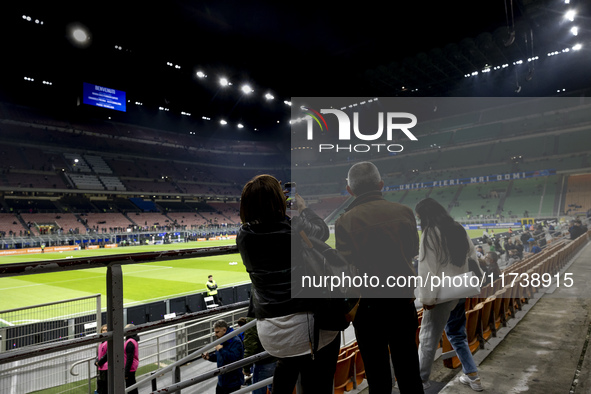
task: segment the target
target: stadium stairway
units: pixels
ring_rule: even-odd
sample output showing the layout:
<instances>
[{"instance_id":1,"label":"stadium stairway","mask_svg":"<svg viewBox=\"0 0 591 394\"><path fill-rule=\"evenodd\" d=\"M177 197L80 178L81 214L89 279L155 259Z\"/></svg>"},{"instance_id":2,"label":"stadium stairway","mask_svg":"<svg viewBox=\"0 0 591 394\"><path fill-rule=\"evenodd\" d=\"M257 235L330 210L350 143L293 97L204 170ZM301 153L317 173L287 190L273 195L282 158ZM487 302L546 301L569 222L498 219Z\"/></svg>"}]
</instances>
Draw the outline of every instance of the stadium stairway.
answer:
<instances>
[{"instance_id":1,"label":"stadium stairway","mask_svg":"<svg viewBox=\"0 0 591 394\"><path fill-rule=\"evenodd\" d=\"M507 322L507 326L499 329L497 337L489 339L484 348L476 352L474 356L485 391L491 393L515 393L522 392L535 393L591 393L591 353L589 349L589 337L591 330L591 289L586 285L591 278L591 268L588 264L591 258L591 245L586 245L563 269L562 278L565 272L572 273L573 287L567 288L564 284L549 286L545 292L538 292L521 310L516 312L515 317ZM424 393L458 394L475 392L470 388L460 383L461 367L452 370L445 368L440 360L436 360L431 377L432 387Z\"/></svg>"},{"instance_id":2,"label":"stadium stairway","mask_svg":"<svg viewBox=\"0 0 591 394\"><path fill-rule=\"evenodd\" d=\"M563 272L572 273L573 287L567 287L562 283L558 286L551 287L539 298L533 299L527 307L515 314L517 318L509 321L508 327L500 331L499 342L491 351L478 352L474 355L486 391L496 393L522 392L535 393L591 393L591 353L589 349L589 336L591 332L591 290L587 284L591 279L591 268L588 263L591 259L591 245L587 244L575 257ZM459 382L460 373L439 393L469 393L474 391ZM493 340L488 342L487 346L494 346Z\"/></svg>"},{"instance_id":3,"label":"stadium stairway","mask_svg":"<svg viewBox=\"0 0 591 394\"><path fill-rule=\"evenodd\" d=\"M203 374L216 368L216 364L201 359L197 359L180 367L183 371L181 372L182 380L189 379ZM205 394L214 393L217 382L217 378L213 378L182 390L182 394ZM341 337L341 348L355 341L355 335L353 325L344 331L344 339ZM158 379L158 389L161 389L169 385L173 384L171 374L166 374ZM367 381L365 380L359 384L358 388L346 391L346 394L354 394L364 392L367 388ZM148 394L153 392L149 383L147 383L139 388L139 394Z\"/></svg>"},{"instance_id":4,"label":"stadium stairway","mask_svg":"<svg viewBox=\"0 0 591 394\"><path fill-rule=\"evenodd\" d=\"M539 291L519 310L515 312L515 316L507 321L507 326L498 328L497 337L490 337L483 348L474 353L474 359L478 367L485 393L515 393L526 392L532 394L567 393L591 393L591 289L587 284L591 279L591 243L583 247L565 266L561 271L562 279L565 273L572 273L573 283L572 287L566 287L562 281L559 287L554 283L543 291ZM439 348L430 378L431 386L424 394L465 394L474 392L471 388L460 383L459 378L463 374L460 366L452 370L444 366ZM365 380L358 389L347 392L353 394L369 394ZM395 385L391 393L400 393Z\"/></svg>"},{"instance_id":5,"label":"stadium stairway","mask_svg":"<svg viewBox=\"0 0 591 394\"><path fill-rule=\"evenodd\" d=\"M505 201L506 201L507 197L511 194L513 187L514 182L511 180L504 195L501 198L498 204L496 214L501 215L499 214L503 214Z\"/></svg>"}]
</instances>

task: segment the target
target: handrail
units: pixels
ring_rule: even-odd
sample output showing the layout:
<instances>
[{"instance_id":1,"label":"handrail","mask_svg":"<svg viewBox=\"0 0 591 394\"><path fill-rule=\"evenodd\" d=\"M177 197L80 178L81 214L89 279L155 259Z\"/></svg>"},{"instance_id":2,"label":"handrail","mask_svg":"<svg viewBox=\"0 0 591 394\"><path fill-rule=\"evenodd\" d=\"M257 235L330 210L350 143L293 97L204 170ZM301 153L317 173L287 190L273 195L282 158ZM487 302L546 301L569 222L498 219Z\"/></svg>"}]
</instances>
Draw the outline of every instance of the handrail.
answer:
<instances>
[{"instance_id":1,"label":"handrail","mask_svg":"<svg viewBox=\"0 0 591 394\"><path fill-rule=\"evenodd\" d=\"M91 361L96 359L96 357L93 357L81 360L80 360L72 364L69 371L72 376L79 376L79 374L78 373L74 373L74 368L78 365L87 362L91 362Z\"/></svg>"},{"instance_id":2,"label":"handrail","mask_svg":"<svg viewBox=\"0 0 591 394\"><path fill-rule=\"evenodd\" d=\"M16 311L21 311L29 309L42 307L49 306L62 303L64 301L57 301L53 302L35 305L31 306L23 307L0 311L0 313L8 313ZM102 294L98 293L92 295L69 299L66 301L74 302L72 301L77 301L94 298L101 295ZM83 312L81 313L85 313L87 312Z\"/></svg>"},{"instance_id":3,"label":"handrail","mask_svg":"<svg viewBox=\"0 0 591 394\"><path fill-rule=\"evenodd\" d=\"M270 356L269 352L264 351L257 354L240 360L222 367L217 368L193 378L179 382L158 390L158 392L162 392L171 393L204 381L211 378L227 373L251 364L256 363L256 361L266 358ZM133 388L137 388L137 384L126 389L126 392Z\"/></svg>"},{"instance_id":4,"label":"handrail","mask_svg":"<svg viewBox=\"0 0 591 394\"><path fill-rule=\"evenodd\" d=\"M113 337L113 331L108 331L102 334L79 338L65 340L58 343L51 343L12 350L8 352L0 353L0 364L21 360L30 357L31 355L38 356L52 353L78 347L85 345L89 345L105 341ZM222 306L215 309L206 310L189 313L174 318L147 323L137 326L132 329L124 331L126 335L148 330L155 326L164 327L196 318L197 317L212 315L223 311L237 309L248 305L248 300L243 302Z\"/></svg>"},{"instance_id":5,"label":"handrail","mask_svg":"<svg viewBox=\"0 0 591 394\"><path fill-rule=\"evenodd\" d=\"M249 393L257 389L262 388L266 386L271 384L273 380L273 377L270 377L256 383L254 383L235 392L233 393L236 394L244 394ZM168 391L171 392L173 391ZM152 393L155 394L157 393Z\"/></svg>"},{"instance_id":6,"label":"handrail","mask_svg":"<svg viewBox=\"0 0 591 394\"><path fill-rule=\"evenodd\" d=\"M106 332L99 335L95 335L87 337L64 340L57 343L49 343L40 345L21 348L6 352L0 353L0 364L22 360L30 357L34 357L57 352L74 348L78 348L86 345L90 345L107 340L113 337L113 332Z\"/></svg>"},{"instance_id":7,"label":"handrail","mask_svg":"<svg viewBox=\"0 0 591 394\"><path fill-rule=\"evenodd\" d=\"M154 357L158 357L160 353L170 351L186 345L193 342L205 339L207 337L211 336L211 332L206 336L202 336L186 343L167 348L161 351L159 350L155 353L147 355L139 360L141 362ZM203 323L207 318L197 320L191 325L175 329L171 332L169 331L163 334L157 335L149 338L147 342L157 340L172 333L185 330L189 328ZM84 363L89 363L86 368L90 371L92 361L96 360L96 357L90 357L76 362L71 365L69 372L72 376L79 376L79 373L73 371L79 366ZM161 371L154 371L149 375L154 378L162 375ZM168 327L164 327L151 331L151 333L155 333L164 330ZM45 362L49 359L44 359L27 365L32 365L41 362ZM22 368L22 366L14 367L9 370ZM55 358L63 356L63 354L52 357ZM8 370L3 370L3 372L10 371ZM91 379L89 372L89 380ZM158 376L153 376L157 374L158 372ZM145 345L146 342L142 341ZM232 309L234 312L236 309ZM221 314L221 317L225 314Z\"/></svg>"},{"instance_id":8,"label":"handrail","mask_svg":"<svg viewBox=\"0 0 591 394\"><path fill-rule=\"evenodd\" d=\"M155 371L152 375L137 382L133 385L126 389L126 392L138 387L145 382L153 380L162 375L173 370L175 368L185 364L201 356L202 352L206 349L212 348L227 341L229 339L240 334L241 333L252 327L256 324L256 320L252 320L241 327L203 347L195 351L190 354L158 371Z\"/></svg>"},{"instance_id":9,"label":"handrail","mask_svg":"<svg viewBox=\"0 0 591 394\"><path fill-rule=\"evenodd\" d=\"M38 364L42 363L67 356L80 352L80 348L75 351L65 353L61 353L57 355L50 357L24 364L20 364L16 366L10 368L2 369L2 373L5 373L29 367ZM90 345L88 349L91 349Z\"/></svg>"}]
</instances>

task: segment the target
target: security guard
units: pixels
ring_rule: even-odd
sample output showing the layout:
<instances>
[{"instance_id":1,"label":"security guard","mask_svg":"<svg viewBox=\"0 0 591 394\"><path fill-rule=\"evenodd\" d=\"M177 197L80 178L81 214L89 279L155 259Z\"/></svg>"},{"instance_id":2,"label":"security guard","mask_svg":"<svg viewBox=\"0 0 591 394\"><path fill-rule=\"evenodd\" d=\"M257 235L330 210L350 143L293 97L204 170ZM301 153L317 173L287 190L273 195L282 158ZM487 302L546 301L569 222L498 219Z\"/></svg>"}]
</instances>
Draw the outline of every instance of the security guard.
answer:
<instances>
[{"instance_id":1,"label":"security guard","mask_svg":"<svg viewBox=\"0 0 591 394\"><path fill-rule=\"evenodd\" d=\"M217 284L214 279L212 275L208 275L208 282L206 283L207 293L208 296L213 296L214 300L214 304L221 305L221 302L219 301L217 288L218 288Z\"/></svg>"}]
</instances>

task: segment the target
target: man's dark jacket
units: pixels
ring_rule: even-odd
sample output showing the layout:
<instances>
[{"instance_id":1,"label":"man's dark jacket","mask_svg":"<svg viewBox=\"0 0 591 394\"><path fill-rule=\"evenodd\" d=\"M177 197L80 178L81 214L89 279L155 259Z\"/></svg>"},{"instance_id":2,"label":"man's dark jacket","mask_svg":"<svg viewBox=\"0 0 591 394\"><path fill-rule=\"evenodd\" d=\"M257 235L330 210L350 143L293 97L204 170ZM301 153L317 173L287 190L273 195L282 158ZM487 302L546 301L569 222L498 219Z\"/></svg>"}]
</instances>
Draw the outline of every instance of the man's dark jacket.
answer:
<instances>
[{"instance_id":1,"label":"man's dark jacket","mask_svg":"<svg viewBox=\"0 0 591 394\"><path fill-rule=\"evenodd\" d=\"M216 362L218 368L222 367L243 359L244 355L244 348L241 339L235 336L222 343L222 348L219 350L209 355L209 361ZM244 376L241 368L237 369L218 376L218 385L225 388L232 388L244 384ZM230 326L225 335L230 334L233 330Z\"/></svg>"},{"instance_id":2,"label":"man's dark jacket","mask_svg":"<svg viewBox=\"0 0 591 394\"><path fill-rule=\"evenodd\" d=\"M414 298L413 287L386 287L386 281L389 276L396 277L403 276L408 278L416 275L411 260L418 255L419 247L419 240L415 217L411 209L401 204L385 200L379 190L358 195L335 224L336 249L352 263L357 267L359 275L376 276L380 278L380 285L377 289L366 286L361 288L362 297L383 298L384 291L388 292L388 297L403 298Z\"/></svg>"}]
</instances>

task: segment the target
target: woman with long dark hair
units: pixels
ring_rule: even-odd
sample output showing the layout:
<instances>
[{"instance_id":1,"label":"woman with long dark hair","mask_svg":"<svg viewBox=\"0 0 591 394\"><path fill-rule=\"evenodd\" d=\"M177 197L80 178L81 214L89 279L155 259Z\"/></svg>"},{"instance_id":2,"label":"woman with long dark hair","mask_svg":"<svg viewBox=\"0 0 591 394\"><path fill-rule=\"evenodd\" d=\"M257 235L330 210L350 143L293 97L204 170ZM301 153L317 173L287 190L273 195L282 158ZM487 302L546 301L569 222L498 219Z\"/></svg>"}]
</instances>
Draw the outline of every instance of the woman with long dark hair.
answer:
<instances>
[{"instance_id":1,"label":"woman with long dark hair","mask_svg":"<svg viewBox=\"0 0 591 394\"><path fill-rule=\"evenodd\" d=\"M243 188L240 207L241 227L236 241L244 264L252 282L249 316L257 318L257 329L262 347L277 359L273 382L273 394L291 394L300 375L303 393L332 393L333 381L340 344L340 337L336 331L321 331L316 339L314 333L314 317L310 300L292 296L292 272L298 268L292 266L292 259L300 259L304 251L298 249L299 239L302 230L306 235L325 241L329 235L328 227L323 220L305 205L305 201L296 193L295 200L299 215L291 219L286 216L286 198L279 181L270 175L259 175L248 182ZM314 352L312 344L317 343L318 347Z\"/></svg>"},{"instance_id":2,"label":"woman with long dark hair","mask_svg":"<svg viewBox=\"0 0 591 394\"><path fill-rule=\"evenodd\" d=\"M475 248L465 229L450 216L445 208L432 198L426 198L417 204L415 211L419 218L422 232L419 253L418 271L423 280L423 285L419 287L419 300L423 305L423 314L419 336L419 357L421 376L424 388L430 387L429 378L437 346L444 330L457 355L461 362L464 374L460 379L462 383L468 385L475 391L482 391L482 385L467 340L465 329L466 320L465 315L465 299L443 300L439 298L439 287L431 286L433 282L432 278L439 277L442 283L443 279L467 273L469 269L469 258L478 261Z\"/></svg>"}]
</instances>

